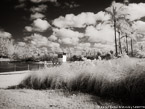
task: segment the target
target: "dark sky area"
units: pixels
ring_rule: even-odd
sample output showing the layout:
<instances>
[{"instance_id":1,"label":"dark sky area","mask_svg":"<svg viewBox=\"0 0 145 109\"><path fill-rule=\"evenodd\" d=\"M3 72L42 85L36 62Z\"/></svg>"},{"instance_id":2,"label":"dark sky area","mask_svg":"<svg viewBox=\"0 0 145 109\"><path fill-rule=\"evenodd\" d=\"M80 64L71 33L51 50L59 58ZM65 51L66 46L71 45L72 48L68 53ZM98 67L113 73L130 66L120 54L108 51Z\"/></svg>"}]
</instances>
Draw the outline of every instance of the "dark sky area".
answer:
<instances>
[{"instance_id":1,"label":"dark sky area","mask_svg":"<svg viewBox=\"0 0 145 109\"><path fill-rule=\"evenodd\" d=\"M52 3L52 2L34 3L30 2L30 0L0 0L0 29L2 29L5 31L10 32L15 39L19 39L28 34L24 31L24 27L31 24L32 22L30 19L31 11L30 13L30 8L34 7L34 6L36 7L41 4L43 4L47 5L47 12L46 10L43 14L47 15L46 16L46 20L50 22L54 19L60 16L65 16L66 14L70 14L72 13L76 15L82 12L92 12L96 13L101 10L103 11L107 7L111 5L112 0L57 0L58 4ZM145 0L130 0L130 3L138 3L142 2L145 3ZM77 4L77 6L72 8L69 7L68 4ZM19 1L24 1L25 6L19 7L17 6L24 2L19 3L21 2ZM118 2L123 2L123 0L115 0Z\"/></svg>"}]
</instances>

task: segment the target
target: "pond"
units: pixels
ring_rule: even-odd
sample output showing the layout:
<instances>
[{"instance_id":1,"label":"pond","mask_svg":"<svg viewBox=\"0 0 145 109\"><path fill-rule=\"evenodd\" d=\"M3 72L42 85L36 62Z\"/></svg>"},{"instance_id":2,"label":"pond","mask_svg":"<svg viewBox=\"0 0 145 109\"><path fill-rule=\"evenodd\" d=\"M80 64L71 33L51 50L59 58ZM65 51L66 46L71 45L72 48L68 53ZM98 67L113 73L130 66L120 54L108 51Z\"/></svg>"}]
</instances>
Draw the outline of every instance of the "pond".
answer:
<instances>
[{"instance_id":1,"label":"pond","mask_svg":"<svg viewBox=\"0 0 145 109\"><path fill-rule=\"evenodd\" d=\"M30 62L32 63L20 62L6 62L0 61L0 73L3 72L9 72L16 71L31 70L37 70L43 68L44 68L44 64L35 63L34 61L34 63Z\"/></svg>"}]
</instances>

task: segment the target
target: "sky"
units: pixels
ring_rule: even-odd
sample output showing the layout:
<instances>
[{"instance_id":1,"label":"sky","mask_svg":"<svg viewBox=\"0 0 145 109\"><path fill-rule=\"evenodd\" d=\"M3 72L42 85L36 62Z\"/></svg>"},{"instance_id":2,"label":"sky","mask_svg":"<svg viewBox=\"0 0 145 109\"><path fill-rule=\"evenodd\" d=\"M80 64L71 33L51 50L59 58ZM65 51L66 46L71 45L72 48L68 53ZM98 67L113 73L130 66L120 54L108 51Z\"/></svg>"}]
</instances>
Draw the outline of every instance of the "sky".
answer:
<instances>
[{"instance_id":1,"label":"sky","mask_svg":"<svg viewBox=\"0 0 145 109\"><path fill-rule=\"evenodd\" d=\"M21 44L24 42L28 42L38 46L38 47L42 46L55 47L73 47L77 45L78 50L79 48L90 47L93 43L93 47L101 47L106 48L112 45L113 39L113 31L110 25L103 25L97 24L96 26L96 21L106 21L110 18L109 15L105 14L105 10L111 6L112 0L0 0L0 37L4 36L5 37L11 37ZM135 27L141 28L140 31L145 31L142 28L145 24L144 25L145 19L145 12L143 12L143 8L145 11L145 0L130 0L130 5L128 6L128 10L131 14L130 20L140 20L136 23ZM116 0L116 6L120 6L120 3L123 3L123 0Z\"/></svg>"}]
</instances>

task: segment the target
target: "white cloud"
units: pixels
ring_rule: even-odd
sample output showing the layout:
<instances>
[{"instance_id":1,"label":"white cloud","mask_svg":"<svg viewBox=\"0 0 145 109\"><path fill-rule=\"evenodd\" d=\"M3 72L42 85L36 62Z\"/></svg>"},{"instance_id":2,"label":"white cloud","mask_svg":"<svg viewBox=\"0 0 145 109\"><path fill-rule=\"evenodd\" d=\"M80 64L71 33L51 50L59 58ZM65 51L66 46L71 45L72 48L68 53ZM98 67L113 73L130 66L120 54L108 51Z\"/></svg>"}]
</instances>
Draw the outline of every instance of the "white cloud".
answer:
<instances>
[{"instance_id":1,"label":"white cloud","mask_svg":"<svg viewBox=\"0 0 145 109\"><path fill-rule=\"evenodd\" d=\"M53 29L54 33L54 34L58 39L58 40L61 44L72 45L77 45L79 41L79 39L83 37L85 35L81 33L79 33L79 32L68 29L63 28L61 29Z\"/></svg>"},{"instance_id":2,"label":"white cloud","mask_svg":"<svg viewBox=\"0 0 145 109\"><path fill-rule=\"evenodd\" d=\"M134 30L136 30L142 33L145 33L145 22L141 21L138 21L134 23L133 26Z\"/></svg>"},{"instance_id":3,"label":"white cloud","mask_svg":"<svg viewBox=\"0 0 145 109\"><path fill-rule=\"evenodd\" d=\"M15 6L16 10L18 8L24 8L26 6L25 3L21 3L21 4Z\"/></svg>"},{"instance_id":4,"label":"white cloud","mask_svg":"<svg viewBox=\"0 0 145 109\"><path fill-rule=\"evenodd\" d=\"M32 32L33 30L34 29L30 26L25 26L25 30L29 32Z\"/></svg>"},{"instance_id":5,"label":"white cloud","mask_svg":"<svg viewBox=\"0 0 145 109\"><path fill-rule=\"evenodd\" d=\"M31 44L32 44L38 47L43 46L47 46L48 42L48 39L46 37L39 34L33 34L33 35L25 37L24 40L30 43Z\"/></svg>"},{"instance_id":6,"label":"white cloud","mask_svg":"<svg viewBox=\"0 0 145 109\"><path fill-rule=\"evenodd\" d=\"M114 50L114 48L113 44L107 44L95 43L94 46L94 48L96 48L102 51L107 51Z\"/></svg>"},{"instance_id":7,"label":"white cloud","mask_svg":"<svg viewBox=\"0 0 145 109\"><path fill-rule=\"evenodd\" d=\"M37 13L31 14L30 19L33 20L37 19L41 19L45 17L46 16L40 13L36 12Z\"/></svg>"},{"instance_id":8,"label":"white cloud","mask_svg":"<svg viewBox=\"0 0 145 109\"><path fill-rule=\"evenodd\" d=\"M61 52L62 51L60 47L60 44L56 42L53 42L49 41L48 46L49 49L54 52Z\"/></svg>"},{"instance_id":9,"label":"white cloud","mask_svg":"<svg viewBox=\"0 0 145 109\"><path fill-rule=\"evenodd\" d=\"M42 32L46 31L51 25L45 20L39 19L37 19L33 21L32 26L26 26L25 29L26 31L31 32L33 31Z\"/></svg>"},{"instance_id":10,"label":"white cloud","mask_svg":"<svg viewBox=\"0 0 145 109\"><path fill-rule=\"evenodd\" d=\"M145 16L145 10L144 12L145 8L145 3L140 3L138 4L129 4L128 8L128 12L130 15L131 16L129 17L132 21L133 20L139 19Z\"/></svg>"},{"instance_id":11,"label":"white cloud","mask_svg":"<svg viewBox=\"0 0 145 109\"><path fill-rule=\"evenodd\" d=\"M60 51L61 50L60 45L59 43L50 41L49 42L48 38L40 34L33 34L33 35L25 37L24 40L28 43L36 47L42 47L40 48L45 47L49 49L50 52L50 50L53 51ZM24 44L22 43L21 43L22 45Z\"/></svg>"},{"instance_id":12,"label":"white cloud","mask_svg":"<svg viewBox=\"0 0 145 109\"><path fill-rule=\"evenodd\" d=\"M70 2L65 2L65 6L71 8L75 8L81 6L77 4L73 1L72 2L68 3Z\"/></svg>"},{"instance_id":13,"label":"white cloud","mask_svg":"<svg viewBox=\"0 0 145 109\"><path fill-rule=\"evenodd\" d=\"M56 41L57 39L57 37L56 36L52 34L49 38L48 36L48 40L52 41Z\"/></svg>"},{"instance_id":14,"label":"white cloud","mask_svg":"<svg viewBox=\"0 0 145 109\"><path fill-rule=\"evenodd\" d=\"M126 14L128 19L132 20L131 21L139 19L145 16L145 10L144 12L145 8L145 3L138 3L140 4L131 3L127 6L123 5L125 4L118 3L114 3L111 5L112 6L105 9L108 11L112 11L113 9L113 7L115 7L117 11L117 16L121 15L122 14Z\"/></svg>"},{"instance_id":15,"label":"white cloud","mask_svg":"<svg viewBox=\"0 0 145 109\"><path fill-rule=\"evenodd\" d=\"M49 2L57 2L57 0L29 0L34 3L38 3Z\"/></svg>"},{"instance_id":16,"label":"white cloud","mask_svg":"<svg viewBox=\"0 0 145 109\"><path fill-rule=\"evenodd\" d=\"M77 38L64 38L58 41L62 44L69 45L77 45L79 41L79 39Z\"/></svg>"},{"instance_id":17,"label":"white cloud","mask_svg":"<svg viewBox=\"0 0 145 109\"><path fill-rule=\"evenodd\" d=\"M50 27L50 24L45 20L40 19L36 19L35 21L34 19L33 26L35 31L39 31L42 32L46 30Z\"/></svg>"},{"instance_id":18,"label":"white cloud","mask_svg":"<svg viewBox=\"0 0 145 109\"><path fill-rule=\"evenodd\" d=\"M34 13L39 12L45 12L47 9L47 5L42 4L42 5L37 6L39 7L34 7L30 8L30 11Z\"/></svg>"},{"instance_id":19,"label":"white cloud","mask_svg":"<svg viewBox=\"0 0 145 109\"><path fill-rule=\"evenodd\" d=\"M18 42L18 45L21 46L25 46L27 44L24 42Z\"/></svg>"},{"instance_id":20,"label":"white cloud","mask_svg":"<svg viewBox=\"0 0 145 109\"><path fill-rule=\"evenodd\" d=\"M9 32L1 31L0 29L0 38L11 38L12 36Z\"/></svg>"},{"instance_id":21,"label":"white cloud","mask_svg":"<svg viewBox=\"0 0 145 109\"><path fill-rule=\"evenodd\" d=\"M92 26L88 26L86 29L85 36L89 37L88 38L88 41L90 42L94 42L93 43L95 42L102 43L108 43L109 41L109 43L114 41L114 32L113 28L112 28L108 25L104 25L101 30L97 30L96 28Z\"/></svg>"},{"instance_id":22,"label":"white cloud","mask_svg":"<svg viewBox=\"0 0 145 109\"><path fill-rule=\"evenodd\" d=\"M127 6L121 3L119 3L113 2L111 6L105 9L107 11L113 13L113 9L116 9L114 10L118 13L116 13L116 17L120 16L122 14L126 14L127 10Z\"/></svg>"},{"instance_id":23,"label":"white cloud","mask_svg":"<svg viewBox=\"0 0 145 109\"><path fill-rule=\"evenodd\" d=\"M96 21L106 21L110 19L110 15L102 11L98 12L95 16L96 16Z\"/></svg>"},{"instance_id":24,"label":"white cloud","mask_svg":"<svg viewBox=\"0 0 145 109\"><path fill-rule=\"evenodd\" d=\"M53 21L53 25L57 26L55 27L63 28L72 27L76 27L81 28L86 26L87 25L95 25L96 23L96 21L101 21L99 20L104 21L105 21L109 19L111 17L107 14L104 13L106 12L102 12L102 11L100 12L96 14L95 14L91 12L84 12L75 16L74 14L68 14L64 17L61 16Z\"/></svg>"},{"instance_id":25,"label":"white cloud","mask_svg":"<svg viewBox=\"0 0 145 109\"><path fill-rule=\"evenodd\" d=\"M79 50L84 50L82 49L86 50L90 49L91 45L91 43L79 43L76 48Z\"/></svg>"}]
</instances>

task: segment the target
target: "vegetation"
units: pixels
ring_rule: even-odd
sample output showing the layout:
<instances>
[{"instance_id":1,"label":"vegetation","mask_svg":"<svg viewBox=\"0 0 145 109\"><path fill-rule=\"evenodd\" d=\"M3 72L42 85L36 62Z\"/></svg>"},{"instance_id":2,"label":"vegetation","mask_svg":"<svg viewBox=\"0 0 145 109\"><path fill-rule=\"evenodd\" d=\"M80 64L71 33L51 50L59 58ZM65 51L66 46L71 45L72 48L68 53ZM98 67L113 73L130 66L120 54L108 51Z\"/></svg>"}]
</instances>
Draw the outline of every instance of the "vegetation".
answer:
<instances>
[{"instance_id":1,"label":"vegetation","mask_svg":"<svg viewBox=\"0 0 145 109\"><path fill-rule=\"evenodd\" d=\"M13 56L14 50L14 44L12 39L8 38L1 38L0 36L0 57L7 57L11 58L12 54Z\"/></svg>"},{"instance_id":2,"label":"vegetation","mask_svg":"<svg viewBox=\"0 0 145 109\"><path fill-rule=\"evenodd\" d=\"M135 105L144 105L145 91L144 83L145 85L145 80L144 75L145 77L144 68L145 62L142 61L140 62L134 59L135 60L128 58L120 58L122 59L118 59L109 61L86 61L70 63L66 63L60 66L45 69L37 71L31 74L22 81L17 87L22 88L43 89L65 89L71 91L79 91L87 93L96 95L102 97L106 99L112 99L120 101L124 104Z\"/></svg>"}]
</instances>

